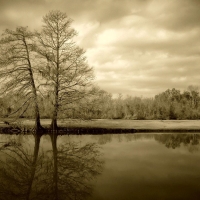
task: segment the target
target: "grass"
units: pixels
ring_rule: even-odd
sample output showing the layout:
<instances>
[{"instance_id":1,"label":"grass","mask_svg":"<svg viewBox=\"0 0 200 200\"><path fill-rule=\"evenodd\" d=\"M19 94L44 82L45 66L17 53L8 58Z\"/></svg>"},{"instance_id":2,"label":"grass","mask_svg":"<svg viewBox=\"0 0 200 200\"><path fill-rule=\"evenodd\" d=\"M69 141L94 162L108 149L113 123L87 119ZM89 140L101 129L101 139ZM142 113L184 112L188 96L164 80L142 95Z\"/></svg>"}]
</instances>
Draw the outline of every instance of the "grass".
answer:
<instances>
[{"instance_id":1,"label":"grass","mask_svg":"<svg viewBox=\"0 0 200 200\"><path fill-rule=\"evenodd\" d=\"M141 130L139 129L152 130L156 130L160 129L165 130L165 129L176 130L200 130L200 120L120 120L104 119L86 120L88 121L78 120L69 120L65 119L67 120L58 120L58 125L62 127L70 127L101 128L106 128L110 129L114 128L118 129L134 129ZM34 126L34 120L28 119L20 119L20 120L24 126ZM41 119L41 124L47 128L50 124L50 119ZM5 121L5 119L1 119L0 122L0 127L8 126L2 121ZM11 121L10 119L6 119L6 121Z\"/></svg>"}]
</instances>

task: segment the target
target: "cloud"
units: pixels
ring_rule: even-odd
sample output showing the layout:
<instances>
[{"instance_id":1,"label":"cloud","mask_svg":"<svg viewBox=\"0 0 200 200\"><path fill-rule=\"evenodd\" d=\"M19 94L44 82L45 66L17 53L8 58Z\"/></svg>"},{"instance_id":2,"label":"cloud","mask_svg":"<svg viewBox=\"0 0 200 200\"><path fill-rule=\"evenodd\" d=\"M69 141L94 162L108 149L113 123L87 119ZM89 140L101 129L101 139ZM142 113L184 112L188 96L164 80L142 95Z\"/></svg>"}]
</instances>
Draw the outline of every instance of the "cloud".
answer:
<instances>
[{"instance_id":1,"label":"cloud","mask_svg":"<svg viewBox=\"0 0 200 200\"><path fill-rule=\"evenodd\" d=\"M102 89L115 94L121 93L125 95L129 94L143 96L152 96L169 88L176 88L182 90L186 89L188 85L199 85L200 64L200 0L170 0L166 1L162 0L98 0L56 0L35 0L37 1L30 0L6 1L0 0L0 31L6 28L14 28L19 25L28 26L32 29L38 29L42 24L41 20L43 16L51 10L59 9L75 20L72 25L80 34L74 39L78 44L85 49L89 64L94 67L96 77L96 81Z\"/></svg>"},{"instance_id":2,"label":"cloud","mask_svg":"<svg viewBox=\"0 0 200 200\"><path fill-rule=\"evenodd\" d=\"M199 20L200 18L200 14L199 10L200 6L200 1L198 0L173 0L165 1L160 0L156 1L152 1L148 11L155 20L155 25L159 26L160 27L164 27L167 29L174 31L184 31L193 29L200 28Z\"/></svg>"}]
</instances>

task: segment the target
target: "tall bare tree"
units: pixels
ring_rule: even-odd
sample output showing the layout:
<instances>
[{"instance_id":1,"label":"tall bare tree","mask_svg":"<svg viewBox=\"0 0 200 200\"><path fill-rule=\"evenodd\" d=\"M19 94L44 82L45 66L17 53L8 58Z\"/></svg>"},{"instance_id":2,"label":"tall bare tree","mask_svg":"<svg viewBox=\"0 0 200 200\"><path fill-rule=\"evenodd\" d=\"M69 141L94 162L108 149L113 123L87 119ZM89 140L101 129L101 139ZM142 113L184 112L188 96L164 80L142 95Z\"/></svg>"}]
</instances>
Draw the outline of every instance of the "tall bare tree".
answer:
<instances>
[{"instance_id":1,"label":"tall bare tree","mask_svg":"<svg viewBox=\"0 0 200 200\"><path fill-rule=\"evenodd\" d=\"M6 29L0 42L0 80L3 87L2 94L9 93L18 97L19 97L19 101L17 107L15 104L15 111L11 114L17 113L21 116L31 105L34 109L35 113L35 127L37 130L41 128L40 121L39 106L38 108L37 93L36 84L34 78L34 64L35 52L33 52L33 46L34 48L33 42L34 34L28 31L27 27L19 27L14 31Z\"/></svg>"},{"instance_id":2,"label":"tall bare tree","mask_svg":"<svg viewBox=\"0 0 200 200\"><path fill-rule=\"evenodd\" d=\"M51 127L56 130L57 126L57 122L58 112L64 110L65 105L66 105L82 98L87 94L88 89L87 89L90 85L93 78L93 71L91 67L89 67L86 61L86 57L84 55L84 50L78 47L73 40L73 38L76 34L76 32L71 26L72 19L68 18L66 14L59 11L50 11L47 15L43 17L44 24L41 33L37 33L39 43L36 51L40 54L41 58L45 59L46 64L45 67L41 68L40 71L46 81L43 85L48 91L52 91L53 103L53 109Z\"/></svg>"}]
</instances>

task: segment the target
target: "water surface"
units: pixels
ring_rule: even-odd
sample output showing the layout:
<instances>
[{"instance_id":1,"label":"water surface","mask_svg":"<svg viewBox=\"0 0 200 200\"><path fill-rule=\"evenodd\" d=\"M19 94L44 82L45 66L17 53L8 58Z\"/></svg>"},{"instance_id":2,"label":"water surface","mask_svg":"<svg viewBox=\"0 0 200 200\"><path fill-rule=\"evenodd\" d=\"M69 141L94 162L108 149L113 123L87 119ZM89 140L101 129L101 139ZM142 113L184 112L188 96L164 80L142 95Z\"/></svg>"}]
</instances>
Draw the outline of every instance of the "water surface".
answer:
<instances>
[{"instance_id":1,"label":"water surface","mask_svg":"<svg viewBox=\"0 0 200 200\"><path fill-rule=\"evenodd\" d=\"M40 138L32 135L0 135L0 195L0 199L74 199L103 200L160 199L200 199L200 172L199 168L200 160L200 145L199 147L200 134L169 134L165 133L161 134L141 134L114 134L99 135L55 136L45 135Z\"/></svg>"}]
</instances>

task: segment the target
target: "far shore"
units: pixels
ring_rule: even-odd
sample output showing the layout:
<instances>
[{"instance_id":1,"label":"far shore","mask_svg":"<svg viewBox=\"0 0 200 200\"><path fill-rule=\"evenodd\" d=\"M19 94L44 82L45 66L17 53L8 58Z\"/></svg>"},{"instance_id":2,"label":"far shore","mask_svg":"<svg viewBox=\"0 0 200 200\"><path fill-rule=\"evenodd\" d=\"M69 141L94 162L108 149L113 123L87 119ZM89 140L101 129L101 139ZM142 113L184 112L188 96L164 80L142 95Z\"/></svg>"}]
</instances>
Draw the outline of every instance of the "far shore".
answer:
<instances>
[{"instance_id":1,"label":"far shore","mask_svg":"<svg viewBox=\"0 0 200 200\"><path fill-rule=\"evenodd\" d=\"M111 119L97 119L89 120L69 119L59 119L58 122L58 126L60 127L71 128L81 128L90 129L94 128L94 129L98 128L105 129L133 129L137 131L135 132L156 132L160 131L167 132L168 130L171 132L175 131L176 132L180 131L181 132L193 131L200 132L200 120L129 120L119 119L115 120ZM30 119L19 119L18 122L13 122L13 120L11 119L2 119L4 118L0 119L0 127L8 127L13 124L21 124L22 126L29 127L34 127L34 120ZM49 119L41 119L41 124L45 127L49 127L50 125L51 120ZM8 122L11 124L9 125L4 122Z\"/></svg>"}]
</instances>

